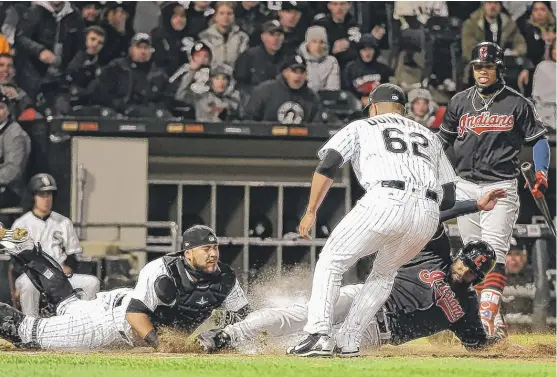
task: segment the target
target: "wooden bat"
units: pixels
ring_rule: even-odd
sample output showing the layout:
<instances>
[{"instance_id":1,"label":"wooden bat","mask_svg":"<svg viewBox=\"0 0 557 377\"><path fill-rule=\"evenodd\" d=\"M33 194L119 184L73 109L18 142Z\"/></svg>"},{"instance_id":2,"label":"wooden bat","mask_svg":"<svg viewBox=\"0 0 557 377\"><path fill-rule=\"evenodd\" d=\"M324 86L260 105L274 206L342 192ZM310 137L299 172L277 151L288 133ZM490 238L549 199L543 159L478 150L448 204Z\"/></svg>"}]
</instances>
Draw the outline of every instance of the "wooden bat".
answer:
<instances>
[{"instance_id":1,"label":"wooden bat","mask_svg":"<svg viewBox=\"0 0 557 377\"><path fill-rule=\"evenodd\" d=\"M556 237L556 229L551 217L548 205L544 196L538 198L533 197L537 206L540 210L553 236ZM529 162L524 162L521 166L521 170L524 177L527 183L530 188L535 187L536 179L532 166Z\"/></svg>"}]
</instances>

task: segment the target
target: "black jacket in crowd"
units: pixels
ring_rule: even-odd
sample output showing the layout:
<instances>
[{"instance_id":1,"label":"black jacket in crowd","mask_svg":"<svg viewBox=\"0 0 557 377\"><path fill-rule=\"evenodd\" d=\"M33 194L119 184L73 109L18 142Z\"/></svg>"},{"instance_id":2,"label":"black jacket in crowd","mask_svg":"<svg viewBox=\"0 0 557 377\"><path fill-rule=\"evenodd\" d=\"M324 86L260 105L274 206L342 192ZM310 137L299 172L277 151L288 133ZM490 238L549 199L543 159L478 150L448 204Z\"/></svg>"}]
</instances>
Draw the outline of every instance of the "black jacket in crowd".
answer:
<instances>
[{"instance_id":1,"label":"black jacket in crowd","mask_svg":"<svg viewBox=\"0 0 557 377\"><path fill-rule=\"evenodd\" d=\"M334 42L340 39L346 39L350 41L351 45L348 50L333 55L337 60L341 69L345 67L352 60L356 59L358 52L355 47L355 45L359 40L361 31L359 26L353 16L349 12L345 18L343 23L338 24L333 21L330 15L326 16L323 14L316 15L314 21L314 25L318 25L324 27L327 31L327 35L330 51L332 51L334 46Z\"/></svg>"},{"instance_id":2,"label":"black jacket in crowd","mask_svg":"<svg viewBox=\"0 0 557 377\"><path fill-rule=\"evenodd\" d=\"M99 65L104 66L116 59L128 56L129 46L134 34L134 30L131 26L127 26L123 35L119 32L107 22L104 22L101 26L105 32L105 40L104 45L99 54Z\"/></svg>"},{"instance_id":3,"label":"black jacket in crowd","mask_svg":"<svg viewBox=\"0 0 557 377\"><path fill-rule=\"evenodd\" d=\"M198 34L209 27L209 22L215 11L211 6L205 10L200 12L195 10L192 2L190 6L186 11L186 17L187 21L186 28L188 35L192 37L196 40L199 40Z\"/></svg>"},{"instance_id":4,"label":"black jacket in crowd","mask_svg":"<svg viewBox=\"0 0 557 377\"><path fill-rule=\"evenodd\" d=\"M174 5L169 5L162 8L159 26L151 31L151 35L154 49L153 60L157 66L165 68L166 73L170 76L180 67L188 61L188 52L194 44L194 38L190 36L187 25L183 30L179 31L173 29L171 25L171 18L176 7L181 5L177 3Z\"/></svg>"},{"instance_id":5,"label":"black jacket in crowd","mask_svg":"<svg viewBox=\"0 0 557 377\"><path fill-rule=\"evenodd\" d=\"M240 55L234 67L234 77L237 82L237 88L244 90L260 84L265 81L274 79L280 71L282 63L285 58L284 47L273 56L268 53L263 45L254 47L250 48Z\"/></svg>"},{"instance_id":6,"label":"black jacket in crowd","mask_svg":"<svg viewBox=\"0 0 557 377\"><path fill-rule=\"evenodd\" d=\"M42 80L45 76L50 66L41 62L39 58L41 52L48 49L60 58L55 67L58 73L63 72L74 57L84 46L84 24L80 13L67 2L65 7L56 15L50 10L41 4L31 6L20 21L16 41L16 49L18 53L16 66L18 73L17 78L19 84L33 99Z\"/></svg>"},{"instance_id":7,"label":"black jacket in crowd","mask_svg":"<svg viewBox=\"0 0 557 377\"><path fill-rule=\"evenodd\" d=\"M95 90L94 99L96 103L113 109L125 115L136 116L153 116L156 110L166 110L173 96L172 90L168 81L168 77L163 69L155 66L152 62L142 63L136 63L127 57L115 60L105 67L95 83Z\"/></svg>"},{"instance_id":8,"label":"black jacket in crowd","mask_svg":"<svg viewBox=\"0 0 557 377\"><path fill-rule=\"evenodd\" d=\"M235 17L235 21L238 26L251 37L252 35L257 36L254 38L250 38L250 44L255 43L252 45L258 45L257 38L260 37L260 29L262 24L269 19L271 12L265 7L263 3L259 3L254 7L248 10L243 7L240 2L234 9Z\"/></svg>"},{"instance_id":9,"label":"black jacket in crowd","mask_svg":"<svg viewBox=\"0 0 557 377\"><path fill-rule=\"evenodd\" d=\"M318 95L308 88L306 83L302 88L296 90L289 87L281 73L276 79L267 81L262 83L253 89L250 99L245 110L245 119L257 121L272 121L287 124L299 124L305 122L310 122L318 117L320 108Z\"/></svg>"},{"instance_id":10,"label":"black jacket in crowd","mask_svg":"<svg viewBox=\"0 0 557 377\"><path fill-rule=\"evenodd\" d=\"M92 83L101 73L101 67L98 60L99 60L97 55L88 55L84 49L77 54L69 65L65 79L69 91L79 104L87 104L90 99Z\"/></svg>"},{"instance_id":11,"label":"black jacket in crowd","mask_svg":"<svg viewBox=\"0 0 557 377\"><path fill-rule=\"evenodd\" d=\"M348 63L343 73L342 82L342 86L343 88L352 92L359 98L366 96L377 86L382 83L389 83L389 77L394 75L394 72L386 65L377 61L377 57L375 55L372 61L367 63L362 60L358 52L358 55L356 59Z\"/></svg>"}]
</instances>

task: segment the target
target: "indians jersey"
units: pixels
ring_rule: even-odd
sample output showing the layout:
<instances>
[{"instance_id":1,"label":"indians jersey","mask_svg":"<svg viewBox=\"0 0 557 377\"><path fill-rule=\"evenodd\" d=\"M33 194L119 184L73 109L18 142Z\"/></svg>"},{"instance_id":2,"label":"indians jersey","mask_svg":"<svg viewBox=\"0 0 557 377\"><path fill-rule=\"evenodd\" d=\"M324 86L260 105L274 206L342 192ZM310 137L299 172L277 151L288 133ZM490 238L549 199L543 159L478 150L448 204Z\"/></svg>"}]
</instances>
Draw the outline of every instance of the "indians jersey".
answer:
<instances>
[{"instance_id":1,"label":"indians jersey","mask_svg":"<svg viewBox=\"0 0 557 377\"><path fill-rule=\"evenodd\" d=\"M318 153L319 159L323 158L327 150L332 149L341 154L344 163L351 162L359 183L367 191L381 181L396 180L404 181L409 185L435 191L442 197L442 184L453 181L456 177L453 169L443 150L442 144L432 132L422 125L396 113L388 113L352 122L338 132L322 147Z\"/></svg>"},{"instance_id":2,"label":"indians jersey","mask_svg":"<svg viewBox=\"0 0 557 377\"><path fill-rule=\"evenodd\" d=\"M78 238L71 220L53 210L47 218L39 218L29 211L15 221L12 228L24 228L29 231L29 235L36 243L40 243L43 250L62 265L68 255L81 253L82 249Z\"/></svg>"},{"instance_id":3,"label":"indians jersey","mask_svg":"<svg viewBox=\"0 0 557 377\"><path fill-rule=\"evenodd\" d=\"M426 247L414 258L410 262L399 269L391 294L385 305L391 333L391 343L400 344L445 330L452 330L465 345L474 347L486 343L486 336L479 315L476 292L467 284L454 284L449 281L451 261L450 249ZM440 239L446 238L446 234L442 234Z\"/></svg>"},{"instance_id":4,"label":"indians jersey","mask_svg":"<svg viewBox=\"0 0 557 377\"><path fill-rule=\"evenodd\" d=\"M545 127L538 116L533 103L513 89L503 85L500 89L489 98L482 99L475 86L456 94L449 102L439 134L440 138L448 145L454 145L455 169L462 178L475 182L508 180L516 178L519 174L519 162L518 157L522 147L526 143L533 143L543 136L546 131Z\"/></svg>"}]
</instances>

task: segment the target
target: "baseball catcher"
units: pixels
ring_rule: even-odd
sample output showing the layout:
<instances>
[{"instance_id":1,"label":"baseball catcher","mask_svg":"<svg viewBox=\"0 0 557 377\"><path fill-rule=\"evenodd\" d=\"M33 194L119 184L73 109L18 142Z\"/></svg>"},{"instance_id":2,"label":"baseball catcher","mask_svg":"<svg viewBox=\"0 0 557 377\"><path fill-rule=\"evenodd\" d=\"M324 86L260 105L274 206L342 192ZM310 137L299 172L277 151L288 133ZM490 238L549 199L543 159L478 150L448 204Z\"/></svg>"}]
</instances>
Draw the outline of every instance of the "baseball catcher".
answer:
<instances>
[{"instance_id":1,"label":"baseball catcher","mask_svg":"<svg viewBox=\"0 0 557 377\"><path fill-rule=\"evenodd\" d=\"M0 336L18 346L48 349L90 349L127 348L145 343L156 349L158 345L157 328L161 325L175 325L185 330L192 329L209 317L214 308L221 307L230 312L229 322L244 319L248 307L245 295L229 266L219 262L218 240L211 228L198 225L187 229L183 235L182 250L162 257L147 264L140 272L137 284L133 289L125 288L99 293L94 301L85 301L78 298L60 265L33 243L25 229L6 230L0 227L0 244L23 270L37 289L48 297L51 304L56 307L56 316L48 318L27 316L6 304L0 304Z\"/></svg>"}]
</instances>

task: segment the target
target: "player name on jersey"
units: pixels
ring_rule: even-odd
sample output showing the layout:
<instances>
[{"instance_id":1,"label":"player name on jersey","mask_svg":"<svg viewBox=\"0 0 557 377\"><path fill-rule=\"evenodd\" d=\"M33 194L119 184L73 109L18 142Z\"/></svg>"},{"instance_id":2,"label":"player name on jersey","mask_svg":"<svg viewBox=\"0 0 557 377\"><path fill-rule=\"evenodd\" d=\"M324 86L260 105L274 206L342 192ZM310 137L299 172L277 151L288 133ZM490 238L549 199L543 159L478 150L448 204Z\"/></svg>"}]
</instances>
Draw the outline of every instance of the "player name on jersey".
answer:
<instances>
[{"instance_id":1,"label":"player name on jersey","mask_svg":"<svg viewBox=\"0 0 557 377\"><path fill-rule=\"evenodd\" d=\"M488 110L476 115L472 115L468 113L463 114L459 119L458 136L462 137L466 132L468 130L478 135L484 132L495 131L506 131L511 130L514 126L514 115L491 114Z\"/></svg>"}]
</instances>

